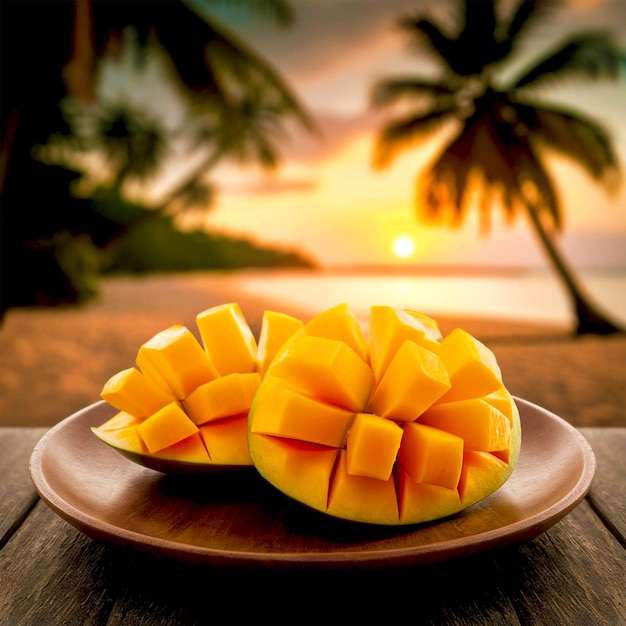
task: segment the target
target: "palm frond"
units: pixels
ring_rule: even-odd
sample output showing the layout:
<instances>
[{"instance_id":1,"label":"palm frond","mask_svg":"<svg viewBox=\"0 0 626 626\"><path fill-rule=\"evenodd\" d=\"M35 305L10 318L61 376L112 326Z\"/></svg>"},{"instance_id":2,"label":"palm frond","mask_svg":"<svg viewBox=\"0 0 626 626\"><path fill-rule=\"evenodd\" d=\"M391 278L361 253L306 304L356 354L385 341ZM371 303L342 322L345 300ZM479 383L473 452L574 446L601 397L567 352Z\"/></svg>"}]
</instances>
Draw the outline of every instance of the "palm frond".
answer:
<instances>
[{"instance_id":1,"label":"palm frond","mask_svg":"<svg viewBox=\"0 0 626 626\"><path fill-rule=\"evenodd\" d=\"M276 70L231 30L213 20L205 20L205 25L210 27L212 38L205 50L205 60L214 73L221 72L226 72L229 80L235 82L245 93L247 86L261 84L266 92L271 92L275 101L279 103L284 113L293 115L297 119L309 130L316 130L316 125L303 104Z\"/></svg>"},{"instance_id":2,"label":"palm frond","mask_svg":"<svg viewBox=\"0 0 626 626\"><path fill-rule=\"evenodd\" d=\"M456 138L442 150L424 175L421 194L417 199L417 205L430 218L442 217L445 207L451 211L453 225L460 225L467 208L466 200L474 186L483 198L495 189L502 191L509 190L512 198L516 197L517 183L514 170L510 167L509 160L502 143L495 134L492 123L488 116L481 116L466 121L465 125ZM481 214L481 231L487 231L489 215L484 210Z\"/></svg>"},{"instance_id":3,"label":"palm frond","mask_svg":"<svg viewBox=\"0 0 626 626\"><path fill-rule=\"evenodd\" d=\"M162 2L150 3L149 11L142 3L96 3L97 12L98 42L114 35L122 46L124 27L131 26L135 32L135 53L159 50L166 69L170 69L170 76L181 88L181 92L193 105L211 106L222 111L229 111L234 98L245 92L249 84L264 83L266 88L274 91L275 98L283 103L286 112L310 130L315 130L315 124L303 105L283 79L266 60L229 29L212 16L208 4L201 7L198 3L187 0L180 2ZM267 13L273 4L284 4L279 0L266 3L255 3L248 8Z\"/></svg>"},{"instance_id":4,"label":"palm frond","mask_svg":"<svg viewBox=\"0 0 626 626\"><path fill-rule=\"evenodd\" d=\"M498 194L507 217L511 219L519 203L527 208L531 205L548 217L557 230L561 225L561 212L557 195L548 175L529 143L515 136L513 126L489 116L482 116L468 121L464 128L454 141L444 148L423 177L421 195L417 200L417 204L429 218L440 217L445 206L452 210L454 224L460 224L467 208L465 201L469 196L474 181L482 199L482 206L487 208L487 200ZM481 229L484 233L489 227L490 212L485 209L481 211Z\"/></svg>"},{"instance_id":5,"label":"palm frond","mask_svg":"<svg viewBox=\"0 0 626 626\"><path fill-rule=\"evenodd\" d=\"M417 139L427 136L439 129L452 118L456 115L456 106L438 108L425 114L412 115L392 121L385 126L378 136L374 151L373 164L375 168L382 169L388 166L394 158L404 151L412 147Z\"/></svg>"},{"instance_id":6,"label":"palm frond","mask_svg":"<svg viewBox=\"0 0 626 626\"><path fill-rule=\"evenodd\" d=\"M458 56L458 47L455 47L455 41L447 36L440 28L437 24L421 16L406 16L399 19L397 23L400 30L405 32L410 38L412 47L425 53L433 57L446 68L454 71L455 58Z\"/></svg>"},{"instance_id":7,"label":"palm frond","mask_svg":"<svg viewBox=\"0 0 626 626\"><path fill-rule=\"evenodd\" d=\"M484 54L486 48L492 47L495 42L495 38L497 23L495 0L482 0L479 2L472 0L464 0L461 2L462 12L462 18L457 39L457 43L462 47L472 50L472 57L476 52L480 55Z\"/></svg>"},{"instance_id":8,"label":"palm frond","mask_svg":"<svg viewBox=\"0 0 626 626\"><path fill-rule=\"evenodd\" d=\"M586 170L591 177L597 181L606 183L609 188L619 177L620 164L611 140L610 134L602 125L581 113L573 112L557 106L516 105L519 117L530 133L530 139L540 144L544 144L571 159Z\"/></svg>"},{"instance_id":9,"label":"palm frond","mask_svg":"<svg viewBox=\"0 0 626 626\"><path fill-rule=\"evenodd\" d=\"M547 14L555 9L561 2L561 0L520 0L518 5L506 27L506 31L503 38L508 40L515 41L526 31L533 26L539 21L545 18Z\"/></svg>"},{"instance_id":10,"label":"palm frond","mask_svg":"<svg viewBox=\"0 0 626 626\"><path fill-rule=\"evenodd\" d=\"M548 82L571 77L578 77L591 79L610 78L618 78L625 56L625 52L607 33L582 33L571 38L549 54L511 84L510 89L519 89L529 87L535 87Z\"/></svg>"},{"instance_id":11,"label":"palm frond","mask_svg":"<svg viewBox=\"0 0 626 626\"><path fill-rule=\"evenodd\" d=\"M453 96L456 90L451 84L447 84L441 81L431 81L410 77L397 77L384 80L377 83L372 90L370 101L373 108L382 108L393 105L401 101L412 101L425 96L430 98L437 99L448 96Z\"/></svg>"},{"instance_id":12,"label":"palm frond","mask_svg":"<svg viewBox=\"0 0 626 626\"><path fill-rule=\"evenodd\" d=\"M285 0L181 0L186 4L195 10L210 13L213 6L222 4L226 6L230 9L240 9L245 12L257 15L271 22L280 27L284 27L292 25L295 19L295 15L291 4Z\"/></svg>"},{"instance_id":13,"label":"palm frond","mask_svg":"<svg viewBox=\"0 0 626 626\"><path fill-rule=\"evenodd\" d=\"M468 157L472 149L471 140L462 131L453 142L444 149L434 161L420 183L421 191L416 197L416 209L429 220L442 219L446 210L450 211L452 224L456 226L461 225L467 204L464 200L470 189L470 176L474 168L474 164Z\"/></svg>"}]
</instances>

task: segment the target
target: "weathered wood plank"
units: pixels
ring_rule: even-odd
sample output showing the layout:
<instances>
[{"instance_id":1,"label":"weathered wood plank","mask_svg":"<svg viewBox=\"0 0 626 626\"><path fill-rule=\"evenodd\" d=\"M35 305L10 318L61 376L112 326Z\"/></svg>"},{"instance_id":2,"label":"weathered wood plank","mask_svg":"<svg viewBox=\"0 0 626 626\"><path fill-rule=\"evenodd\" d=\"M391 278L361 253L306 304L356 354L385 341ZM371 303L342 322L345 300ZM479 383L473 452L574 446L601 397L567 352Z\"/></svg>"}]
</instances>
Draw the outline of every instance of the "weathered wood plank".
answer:
<instances>
[{"instance_id":1,"label":"weathered wood plank","mask_svg":"<svg viewBox=\"0 0 626 626\"><path fill-rule=\"evenodd\" d=\"M142 624L281 623L396 623L470 625L617 624L626 624L626 600L622 591L626 570L623 547L595 511L623 525L623 457L624 431L612 432L608 429L581 429L596 451L599 469L589 497L555 526L532 542L463 560L430 566L370 571L341 571L222 570L187 565L104 545L79 533L40 501L26 509L27 514L0 552L0 624L27 626L74 624L138 625ZM24 518L23 504L37 499L28 474L29 453L46 429L29 430L0 428L0 496L2 521Z\"/></svg>"},{"instance_id":2,"label":"weathered wood plank","mask_svg":"<svg viewBox=\"0 0 626 626\"><path fill-rule=\"evenodd\" d=\"M0 560L0 604L2 616L0 623L10 625L54 626L64 624L105 624L115 596L110 592L116 585L111 585L104 570L107 564L107 548L81 534L55 514L43 501L39 501L24 522L3 548Z\"/></svg>"},{"instance_id":3,"label":"weathered wood plank","mask_svg":"<svg viewBox=\"0 0 626 626\"><path fill-rule=\"evenodd\" d=\"M5 543L13 531L37 500L37 494L31 481L28 466L30 455L35 445L47 430L39 428L28 429L5 427L0 427L0 462L1 466L0 481L0 547Z\"/></svg>"},{"instance_id":4,"label":"weathered wood plank","mask_svg":"<svg viewBox=\"0 0 626 626\"><path fill-rule=\"evenodd\" d=\"M626 474L626 430L611 428L585 428L580 431L594 449L598 465L595 479L589 495L589 499L592 505L626 548L626 500L624 496L624 485Z\"/></svg>"},{"instance_id":5,"label":"weathered wood plank","mask_svg":"<svg viewBox=\"0 0 626 626\"><path fill-rule=\"evenodd\" d=\"M254 570L222 570L182 564L99 544L80 534L40 502L3 551L0 571L3 584L0 588L0 604L8 624L52 626L77 623L138 624L174 624L249 623L297 624L301 620L312 623L387 623L397 623L403 615L420 614L439 623L450 616L449 624L495 624L514 623L515 614L512 605L498 589L499 570L490 557L480 557L471 564L465 561L459 570L453 566L438 566L432 570L373 572L294 572ZM477 567L484 573L481 578L469 574Z\"/></svg>"},{"instance_id":6,"label":"weathered wood plank","mask_svg":"<svg viewBox=\"0 0 626 626\"><path fill-rule=\"evenodd\" d=\"M186 565L100 544L85 537L55 515L41 501L3 551L0 569L4 583L0 587L0 604L9 624L28 625L82 623L133 624L286 623L411 623L459 625L484 624L618 624L626 621L622 583L624 576L624 551L585 501L548 532L529 543L469 559L431 566L373 571L294 572L255 570L222 570Z\"/></svg>"},{"instance_id":7,"label":"weathered wood plank","mask_svg":"<svg viewBox=\"0 0 626 626\"><path fill-rule=\"evenodd\" d=\"M516 605L520 623L527 625L538 624L562 624L586 626L593 624L626 624L626 602L623 592L623 583L626 573L626 562L623 549L615 538L601 522L587 501L583 501L578 507L551 529L532 542L521 546L513 561L508 561L502 571L506 593Z\"/></svg>"}]
</instances>

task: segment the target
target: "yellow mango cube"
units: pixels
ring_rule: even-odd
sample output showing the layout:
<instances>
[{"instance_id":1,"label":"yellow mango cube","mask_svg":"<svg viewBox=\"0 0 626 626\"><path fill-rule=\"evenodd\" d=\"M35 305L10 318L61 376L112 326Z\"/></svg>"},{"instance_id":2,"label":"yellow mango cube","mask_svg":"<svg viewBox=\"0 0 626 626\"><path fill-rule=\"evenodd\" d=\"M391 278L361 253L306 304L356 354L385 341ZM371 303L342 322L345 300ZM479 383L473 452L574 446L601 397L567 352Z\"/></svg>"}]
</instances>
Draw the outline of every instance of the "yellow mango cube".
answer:
<instances>
[{"instance_id":1,"label":"yellow mango cube","mask_svg":"<svg viewBox=\"0 0 626 626\"><path fill-rule=\"evenodd\" d=\"M154 453L155 457L188 463L208 464L210 460L208 453L199 433L194 433L189 436L165 448L161 449Z\"/></svg>"},{"instance_id":2,"label":"yellow mango cube","mask_svg":"<svg viewBox=\"0 0 626 626\"><path fill-rule=\"evenodd\" d=\"M408 309L403 309L407 314L417 320L422 328L426 339L440 344L443 338L438 322L431 317L421 312Z\"/></svg>"},{"instance_id":3,"label":"yellow mango cube","mask_svg":"<svg viewBox=\"0 0 626 626\"><path fill-rule=\"evenodd\" d=\"M212 463L218 465L243 465L248 466L252 464L247 443L247 416L241 416L207 423L200 426L200 435L208 452Z\"/></svg>"},{"instance_id":4,"label":"yellow mango cube","mask_svg":"<svg viewBox=\"0 0 626 626\"><path fill-rule=\"evenodd\" d=\"M100 431L115 430L125 428L129 426L135 426L142 422L144 419L125 411L119 411L115 415L104 422L104 423L97 427Z\"/></svg>"},{"instance_id":5,"label":"yellow mango cube","mask_svg":"<svg viewBox=\"0 0 626 626\"><path fill-rule=\"evenodd\" d=\"M198 427L192 422L183 410L176 402L172 402L159 410L136 427L150 453L155 453L180 441L199 431Z\"/></svg>"},{"instance_id":6,"label":"yellow mango cube","mask_svg":"<svg viewBox=\"0 0 626 626\"><path fill-rule=\"evenodd\" d=\"M399 510L393 475L387 480L352 474L348 471L347 452L340 449L338 460L329 491L327 513L342 518L352 519L375 524L399 524ZM373 501L376 505L372 506Z\"/></svg>"},{"instance_id":7,"label":"yellow mango cube","mask_svg":"<svg viewBox=\"0 0 626 626\"><path fill-rule=\"evenodd\" d=\"M251 432L267 434L336 447L341 447L345 445L348 431L352 424L355 414L348 410L337 407L303 395L285 385L284 381L277 377L271 376L263 382L265 392L261 401L257 404L251 426Z\"/></svg>"},{"instance_id":8,"label":"yellow mango cube","mask_svg":"<svg viewBox=\"0 0 626 626\"><path fill-rule=\"evenodd\" d=\"M359 413L355 418L347 438L347 470L349 474L374 478L386 481L390 478L397 455L400 448L403 432L402 428L393 422L375 415L366 413Z\"/></svg>"},{"instance_id":9,"label":"yellow mango cube","mask_svg":"<svg viewBox=\"0 0 626 626\"><path fill-rule=\"evenodd\" d=\"M224 376L235 372L242 373L254 372L256 368L256 355L257 347L256 340L238 303L230 303L212 307L196 315L196 321L204 348L210 359L220 376Z\"/></svg>"},{"instance_id":10,"label":"yellow mango cube","mask_svg":"<svg viewBox=\"0 0 626 626\"><path fill-rule=\"evenodd\" d=\"M464 440L466 450L494 451L508 449L511 442L511 424L508 418L500 411L482 399L474 398L443 404L436 404L419 417L419 423L429 425L456 435Z\"/></svg>"},{"instance_id":11,"label":"yellow mango cube","mask_svg":"<svg viewBox=\"0 0 626 626\"><path fill-rule=\"evenodd\" d=\"M147 448L140 435L136 424L130 424L126 426L118 428L106 428L104 424L100 427L92 427L91 430L98 438L112 447L131 452L142 454L147 452Z\"/></svg>"},{"instance_id":12,"label":"yellow mango cube","mask_svg":"<svg viewBox=\"0 0 626 626\"><path fill-rule=\"evenodd\" d=\"M460 476L463 463L464 442L462 438L447 432L420 423L410 422L402 425L404 432L398 458L404 469L415 482L436 485L449 489L456 489Z\"/></svg>"},{"instance_id":13,"label":"yellow mango cube","mask_svg":"<svg viewBox=\"0 0 626 626\"><path fill-rule=\"evenodd\" d=\"M494 354L484 344L462 329L457 328L450 332L442 341L439 354L446 367L452 385L449 391L444 394L440 400L442 403L471 398L478 398L488 394L502 386L502 375Z\"/></svg>"},{"instance_id":14,"label":"yellow mango cube","mask_svg":"<svg viewBox=\"0 0 626 626\"><path fill-rule=\"evenodd\" d=\"M215 379L198 387L184 400L183 405L185 410L194 423L198 425L228 417L232 417L242 414L247 414L260 384L261 377L257 372L250 373L233 373Z\"/></svg>"},{"instance_id":15,"label":"yellow mango cube","mask_svg":"<svg viewBox=\"0 0 626 626\"><path fill-rule=\"evenodd\" d=\"M370 401L371 412L394 421L413 421L447 391L451 386L444 364L436 354L407 339L395 354L374 392Z\"/></svg>"},{"instance_id":16,"label":"yellow mango cube","mask_svg":"<svg viewBox=\"0 0 626 626\"><path fill-rule=\"evenodd\" d=\"M490 404L506 415L510 422L513 424L517 413L517 409L515 405L515 402L510 392L503 386L502 386L489 394L485 395L482 399Z\"/></svg>"},{"instance_id":17,"label":"yellow mango cube","mask_svg":"<svg viewBox=\"0 0 626 626\"><path fill-rule=\"evenodd\" d=\"M283 493L296 499L300 498L304 488L306 491L308 505L320 511L326 512L327 507L329 487L339 449L301 441L274 437L258 434L255 438L255 465L270 482L280 480Z\"/></svg>"},{"instance_id":18,"label":"yellow mango cube","mask_svg":"<svg viewBox=\"0 0 626 626\"><path fill-rule=\"evenodd\" d=\"M369 362L369 349L362 329L355 315L346 303L335 306L317 315L304 325L305 333L311 336L323 337L345 342L351 348L367 363Z\"/></svg>"},{"instance_id":19,"label":"yellow mango cube","mask_svg":"<svg viewBox=\"0 0 626 626\"><path fill-rule=\"evenodd\" d=\"M173 325L157 334L141 346L136 357L136 364L143 373L168 390L178 399L183 399L200 385L217 377L217 372L212 365L197 339L189 329L181 325Z\"/></svg>"},{"instance_id":20,"label":"yellow mango cube","mask_svg":"<svg viewBox=\"0 0 626 626\"><path fill-rule=\"evenodd\" d=\"M503 482L502 475L506 476L508 472L506 463L489 452L469 450L464 455L464 461L458 487L458 491L463 505L468 506L482 499L485 493L493 493Z\"/></svg>"},{"instance_id":21,"label":"yellow mango cube","mask_svg":"<svg viewBox=\"0 0 626 626\"><path fill-rule=\"evenodd\" d=\"M325 338L302 335L297 337L273 364L271 371L272 375L280 377L300 388L307 389L307 393L324 402L330 403L354 412L360 412L365 409L371 392L373 380L372 371L356 352L343 342Z\"/></svg>"},{"instance_id":22,"label":"yellow mango cube","mask_svg":"<svg viewBox=\"0 0 626 626\"><path fill-rule=\"evenodd\" d=\"M448 516L453 512L458 511L461 507L460 497L457 488L451 489L428 483L418 483L404 470L403 465L398 465L395 474L401 523L410 523L415 520L416 512L419 512L419 518L421 522L433 520Z\"/></svg>"},{"instance_id":23,"label":"yellow mango cube","mask_svg":"<svg viewBox=\"0 0 626 626\"><path fill-rule=\"evenodd\" d=\"M107 403L121 411L125 411L141 418L146 418L175 399L172 393L164 391L154 380L145 375L135 367L131 367L114 374L104 385L100 395Z\"/></svg>"},{"instance_id":24,"label":"yellow mango cube","mask_svg":"<svg viewBox=\"0 0 626 626\"><path fill-rule=\"evenodd\" d=\"M389 306L371 306L370 316L369 333L368 339L371 365L376 381L380 381L393 358L398 350L407 339L412 341L433 352L437 353L440 346L440 333L436 323L425 315L423 320L415 313ZM431 320L427 324L426 320Z\"/></svg>"},{"instance_id":25,"label":"yellow mango cube","mask_svg":"<svg viewBox=\"0 0 626 626\"><path fill-rule=\"evenodd\" d=\"M265 310L263 315L256 355L256 369L263 376L267 369L279 350L289 338L304 327L304 322L288 314Z\"/></svg>"}]
</instances>

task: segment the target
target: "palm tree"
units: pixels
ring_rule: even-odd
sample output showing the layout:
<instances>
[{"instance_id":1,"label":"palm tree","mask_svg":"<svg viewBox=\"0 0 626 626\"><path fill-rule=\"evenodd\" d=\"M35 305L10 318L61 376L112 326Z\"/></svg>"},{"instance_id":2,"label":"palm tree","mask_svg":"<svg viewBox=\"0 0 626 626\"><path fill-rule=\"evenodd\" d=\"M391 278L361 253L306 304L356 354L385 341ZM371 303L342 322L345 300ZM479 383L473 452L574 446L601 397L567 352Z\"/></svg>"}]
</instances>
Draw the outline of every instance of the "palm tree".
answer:
<instances>
[{"instance_id":1,"label":"palm tree","mask_svg":"<svg viewBox=\"0 0 626 626\"><path fill-rule=\"evenodd\" d=\"M545 103L533 96L533 90L560 79L579 77L588 79L617 78L624 54L606 33L582 32L571 37L518 76L498 82L497 70L510 61L524 34L555 3L548 0L521 0L508 17L499 13L496 0L462 0L457 7L457 34L451 37L437 24L423 16L407 16L399 20L399 27L408 33L413 43L419 45L441 64L442 72L436 80L417 76L398 76L378 82L372 91L372 106L384 110L404 105L402 112L385 124L377 138L374 155L374 168L386 168L399 153L451 122L456 124L454 133L419 179L415 206L428 217L440 218L450 210L454 224L459 225L468 211L470 192L479 187L481 228L489 230L491 202L498 199L510 220L520 209L525 212L547 255L567 289L577 319L576 334L624 332L589 300L556 245L555 238L562 226L562 211L554 183L545 164L545 157L550 149L575 161L596 181L612 188L619 176L619 166L609 134L598 122L579 112L557 105Z\"/></svg>"},{"instance_id":2,"label":"palm tree","mask_svg":"<svg viewBox=\"0 0 626 626\"><path fill-rule=\"evenodd\" d=\"M225 158L241 163L255 163L267 170L275 169L280 161L278 141L282 136L282 120L286 112L285 103L278 100L264 90L262 84L255 88L251 83L248 93L241 96L235 104L227 123L217 123L212 114L197 114L196 123L189 129L192 134L191 144L205 152L205 156L169 192L160 202L158 209L163 211L183 196L188 195L189 189L201 182L208 172Z\"/></svg>"},{"instance_id":3,"label":"palm tree","mask_svg":"<svg viewBox=\"0 0 626 626\"><path fill-rule=\"evenodd\" d=\"M98 99L98 74L103 61L119 58L130 51L139 66L148 58L158 58L168 80L175 85L188 108L190 121L201 119L204 127L210 119L214 129L226 128L240 117L242 101L252 99L262 90L265 102L279 108L281 121L293 120L311 130L314 126L304 108L275 69L220 22L211 10L220 0L173 0L169 2L65 0L58 2L7 2L2 5L0 71L0 200L2 295L0 299L0 320L7 307L39 303L38 295L51 287L41 282L46 272L36 270L21 279L17 293L8 268L57 264L57 250L41 250L40 241L55 241L56 233L64 233L63 241L70 241L74 235L84 236L85 232L76 233L76 216L86 212L85 205L70 197L66 175L56 185L36 183L44 169L49 177L54 169L32 156L68 129L62 113L68 100L94 106ZM120 113L108 128L110 156L116 159L119 189L128 177L147 176L156 169L164 145L154 127L130 128L131 119ZM223 2L229 9L250 10L280 26L288 26L294 18L288 0L253 0L236 4ZM223 158L232 152L216 132L204 136ZM189 202L195 182L187 179L176 194ZM56 141L53 152L65 160L71 144ZM132 144L127 140L140 138L140 144ZM248 157L266 156L249 152ZM196 184L202 183L200 171Z\"/></svg>"},{"instance_id":4,"label":"palm tree","mask_svg":"<svg viewBox=\"0 0 626 626\"><path fill-rule=\"evenodd\" d=\"M119 194L125 181L130 178L144 180L156 173L168 150L167 138L158 122L149 118L144 112L126 103L117 103L110 105L105 105L96 119L96 127L93 141L102 151L114 173L113 189Z\"/></svg>"}]
</instances>

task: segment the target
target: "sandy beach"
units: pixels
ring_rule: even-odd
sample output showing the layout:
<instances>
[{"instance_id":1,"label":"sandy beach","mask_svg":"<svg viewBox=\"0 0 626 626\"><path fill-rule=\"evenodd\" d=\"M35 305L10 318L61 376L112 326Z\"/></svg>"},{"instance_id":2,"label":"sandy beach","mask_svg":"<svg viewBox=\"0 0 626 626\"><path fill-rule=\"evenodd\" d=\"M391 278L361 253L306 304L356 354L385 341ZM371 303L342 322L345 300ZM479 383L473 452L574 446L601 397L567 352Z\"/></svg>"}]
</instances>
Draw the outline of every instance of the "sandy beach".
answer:
<instances>
[{"instance_id":1,"label":"sandy beach","mask_svg":"<svg viewBox=\"0 0 626 626\"><path fill-rule=\"evenodd\" d=\"M266 298L250 295L238 288L237 273L212 273L151 276L147 278L121 277L103 281L98 299L82 307L15 309L9 311L0 329L0 426L51 426L80 409L98 401L102 385L112 374L133 364L138 347L157 332L176 322L195 330L195 314L211 306L228 302L239 302L253 330L257 333L264 309L280 310L307 320L319 311L300 310L281 303L279 308ZM513 394L548 409L575 426L626 426L626 336L589 336L574 338L566 326L505 321L497 319L449 316L437 319L444 335L455 327L462 327L488 345L496 355L506 384Z\"/></svg>"}]
</instances>

